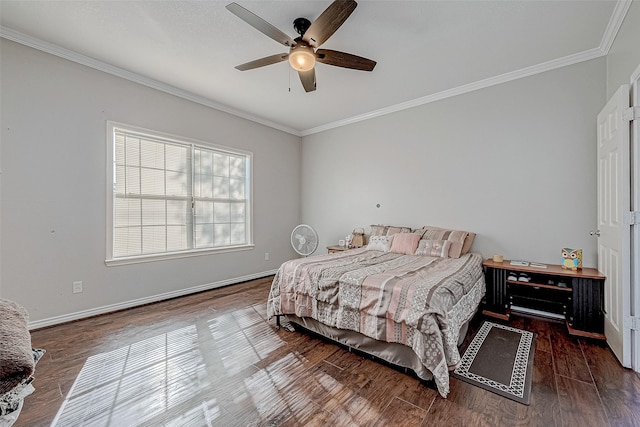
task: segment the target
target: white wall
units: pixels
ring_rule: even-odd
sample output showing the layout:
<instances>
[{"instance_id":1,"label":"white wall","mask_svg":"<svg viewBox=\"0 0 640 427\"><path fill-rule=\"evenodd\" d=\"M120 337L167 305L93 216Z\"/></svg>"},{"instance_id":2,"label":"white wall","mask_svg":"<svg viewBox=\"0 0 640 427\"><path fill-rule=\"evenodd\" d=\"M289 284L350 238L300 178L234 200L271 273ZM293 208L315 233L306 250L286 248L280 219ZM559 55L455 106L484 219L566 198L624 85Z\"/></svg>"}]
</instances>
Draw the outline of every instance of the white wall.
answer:
<instances>
[{"instance_id":1,"label":"white wall","mask_svg":"<svg viewBox=\"0 0 640 427\"><path fill-rule=\"evenodd\" d=\"M584 266L596 266L596 240L588 235L596 222L596 144L595 117L605 103L606 69L605 57L586 62L305 137L302 146L302 221L318 228L322 245L334 244L351 229L377 223L414 226L431 225L469 230L478 233L473 249L487 256L500 252L506 258L559 263L561 247L584 248Z\"/></svg>"},{"instance_id":2,"label":"white wall","mask_svg":"<svg viewBox=\"0 0 640 427\"><path fill-rule=\"evenodd\" d=\"M609 98L618 88L621 84L629 84L631 75L640 64L640 1L637 0L632 2L607 56L607 94Z\"/></svg>"},{"instance_id":3,"label":"white wall","mask_svg":"<svg viewBox=\"0 0 640 427\"><path fill-rule=\"evenodd\" d=\"M300 138L79 65L6 40L1 40L1 160L2 175L0 224L2 256L1 297L18 301L28 309L32 322L67 319L74 314L201 286L273 271L285 260L295 256L289 245L289 232L299 221L299 169L290 167L300 161ZM168 133L254 152L254 250L106 268L106 120L111 120ZM83 294L72 294L72 281L84 281ZM264 252L270 252L270 261L264 261Z\"/></svg>"},{"instance_id":4,"label":"white wall","mask_svg":"<svg viewBox=\"0 0 640 427\"><path fill-rule=\"evenodd\" d=\"M270 271L294 255L289 246L289 232L300 220L318 228L322 247L334 243L354 228L377 223L419 226L427 224L469 229L479 234L473 249L487 256L497 252L510 257L558 263L561 246L583 247L586 266L596 265L595 241L587 235L595 223L595 117L609 94L627 79L640 60L640 3L632 4L608 57L583 63L302 138L302 151L297 137L93 70L5 40L0 41L1 88L0 146L0 296L17 300L28 308L32 321L41 322L92 310ZM254 152L254 220L255 250L119 267L105 267L105 120L113 120ZM83 280L85 293L71 295L71 281ZM271 261L263 261L266 251L271 253Z\"/></svg>"}]
</instances>

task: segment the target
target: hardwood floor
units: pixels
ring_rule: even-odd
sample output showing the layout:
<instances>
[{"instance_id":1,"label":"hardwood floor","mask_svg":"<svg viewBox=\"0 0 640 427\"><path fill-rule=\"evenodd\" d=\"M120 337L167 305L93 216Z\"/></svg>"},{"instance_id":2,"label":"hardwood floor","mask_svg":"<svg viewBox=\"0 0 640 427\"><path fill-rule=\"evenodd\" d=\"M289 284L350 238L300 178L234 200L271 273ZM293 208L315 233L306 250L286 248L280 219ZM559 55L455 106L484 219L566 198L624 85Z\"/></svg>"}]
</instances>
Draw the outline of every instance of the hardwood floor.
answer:
<instances>
[{"instance_id":1,"label":"hardwood floor","mask_svg":"<svg viewBox=\"0 0 640 427\"><path fill-rule=\"evenodd\" d=\"M266 278L31 332L33 345L48 350L36 368L35 392L27 398L16 426L50 426L57 416L56 426L237 426L254 425L277 426L321 425L410 426L640 426L640 375L621 367L609 349L600 342L569 337L563 324L516 316L509 325L537 332L531 406L522 405L452 378L450 396L445 399L413 377L310 336L274 327L275 321L266 322L266 302L271 278ZM483 321L480 314L473 319L467 342Z\"/></svg>"}]
</instances>

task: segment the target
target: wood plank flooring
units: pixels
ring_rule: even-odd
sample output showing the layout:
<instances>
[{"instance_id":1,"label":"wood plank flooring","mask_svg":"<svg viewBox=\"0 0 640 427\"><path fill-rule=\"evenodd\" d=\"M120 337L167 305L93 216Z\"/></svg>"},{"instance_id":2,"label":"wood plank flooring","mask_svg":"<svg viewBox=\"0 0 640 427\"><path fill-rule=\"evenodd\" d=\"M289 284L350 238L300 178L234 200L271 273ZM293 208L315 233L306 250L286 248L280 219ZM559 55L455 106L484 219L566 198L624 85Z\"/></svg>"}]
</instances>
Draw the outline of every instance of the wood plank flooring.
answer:
<instances>
[{"instance_id":1,"label":"wood plank flooring","mask_svg":"<svg viewBox=\"0 0 640 427\"><path fill-rule=\"evenodd\" d=\"M274 327L275 321L266 322L266 302L271 278L266 278L31 332L33 345L48 350L36 368L35 392L25 399L24 409L15 426L50 426L61 426L340 426L640 426L640 375L621 367L609 349L599 341L569 337L563 324L527 317L515 317L508 324L537 333L531 405L522 405L452 378L450 396L446 399L413 377L310 336ZM483 321L480 314L473 319L467 342Z\"/></svg>"}]
</instances>

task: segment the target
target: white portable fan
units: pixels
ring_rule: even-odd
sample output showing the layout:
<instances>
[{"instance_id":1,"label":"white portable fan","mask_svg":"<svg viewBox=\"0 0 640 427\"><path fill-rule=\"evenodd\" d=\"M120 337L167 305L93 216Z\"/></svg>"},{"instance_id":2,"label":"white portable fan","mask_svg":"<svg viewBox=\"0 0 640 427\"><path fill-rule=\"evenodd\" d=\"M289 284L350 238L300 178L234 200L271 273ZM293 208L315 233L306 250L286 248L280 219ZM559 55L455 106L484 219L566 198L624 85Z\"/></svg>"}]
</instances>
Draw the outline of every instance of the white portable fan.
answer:
<instances>
[{"instance_id":1,"label":"white portable fan","mask_svg":"<svg viewBox=\"0 0 640 427\"><path fill-rule=\"evenodd\" d=\"M318 243L318 235L314 228L305 224L301 224L294 228L291 234L291 243L294 250L299 254L305 256L311 255L317 249Z\"/></svg>"}]
</instances>

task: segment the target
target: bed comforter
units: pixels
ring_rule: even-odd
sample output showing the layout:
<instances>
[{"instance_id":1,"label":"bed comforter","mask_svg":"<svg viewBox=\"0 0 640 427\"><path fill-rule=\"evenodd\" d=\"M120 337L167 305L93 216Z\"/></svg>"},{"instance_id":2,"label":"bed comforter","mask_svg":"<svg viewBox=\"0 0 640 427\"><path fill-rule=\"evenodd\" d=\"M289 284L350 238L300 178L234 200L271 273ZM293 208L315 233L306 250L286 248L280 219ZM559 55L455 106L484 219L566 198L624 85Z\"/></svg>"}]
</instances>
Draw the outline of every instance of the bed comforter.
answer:
<instances>
[{"instance_id":1,"label":"bed comforter","mask_svg":"<svg viewBox=\"0 0 640 427\"><path fill-rule=\"evenodd\" d=\"M294 314L300 317L309 317L330 326L355 331L380 341L400 343L411 347L423 364L433 375L439 393L445 398L449 391L449 366L455 366L460 360L457 344L459 327L472 317L485 291L481 254L470 253L455 259L448 259L357 249L336 254L324 255L287 261L279 268L271 287L267 308L269 318L278 315Z\"/></svg>"}]
</instances>

